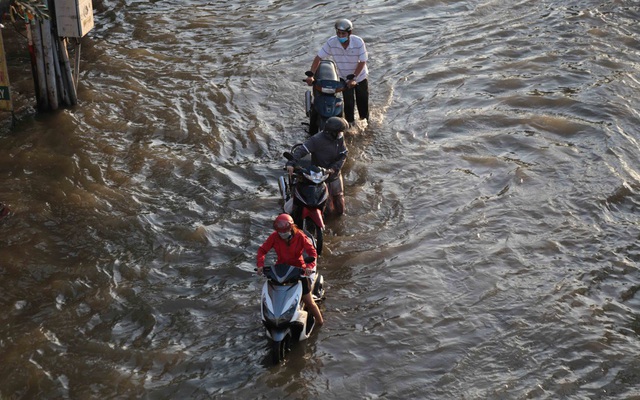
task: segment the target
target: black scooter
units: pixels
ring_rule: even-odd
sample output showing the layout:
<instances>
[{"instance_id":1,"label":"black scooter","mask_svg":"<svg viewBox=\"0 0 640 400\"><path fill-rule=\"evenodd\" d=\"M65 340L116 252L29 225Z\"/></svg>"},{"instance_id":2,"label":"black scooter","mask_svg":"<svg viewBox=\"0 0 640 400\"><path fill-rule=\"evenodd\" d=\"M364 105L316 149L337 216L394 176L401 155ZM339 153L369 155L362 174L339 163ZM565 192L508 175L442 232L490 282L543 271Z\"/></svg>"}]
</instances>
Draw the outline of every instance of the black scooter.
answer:
<instances>
[{"instance_id":1,"label":"black scooter","mask_svg":"<svg viewBox=\"0 0 640 400\"><path fill-rule=\"evenodd\" d=\"M309 117L309 134L312 135L324 129L324 125L327 119L334 116L343 117L343 100L338 94L347 89L347 85L345 81L339 77L335 62L331 60L322 60L314 74L309 71L306 72L306 76L314 78L313 91L309 90L305 91L305 106L306 116ZM353 79L354 75L349 75L347 79Z\"/></svg>"},{"instance_id":2,"label":"black scooter","mask_svg":"<svg viewBox=\"0 0 640 400\"><path fill-rule=\"evenodd\" d=\"M328 187L325 182L330 175L325 169L312 164L309 159L298 160L294 168L294 173L291 177L287 174L279 177L278 183L281 195L284 202L284 211L292 216L296 225L315 240L318 255L322 254L323 242L323 230L325 226L323 214L329 195ZM296 147L303 144L298 144L293 147L291 152L285 152L283 156L290 161L294 161L293 153Z\"/></svg>"}]
</instances>

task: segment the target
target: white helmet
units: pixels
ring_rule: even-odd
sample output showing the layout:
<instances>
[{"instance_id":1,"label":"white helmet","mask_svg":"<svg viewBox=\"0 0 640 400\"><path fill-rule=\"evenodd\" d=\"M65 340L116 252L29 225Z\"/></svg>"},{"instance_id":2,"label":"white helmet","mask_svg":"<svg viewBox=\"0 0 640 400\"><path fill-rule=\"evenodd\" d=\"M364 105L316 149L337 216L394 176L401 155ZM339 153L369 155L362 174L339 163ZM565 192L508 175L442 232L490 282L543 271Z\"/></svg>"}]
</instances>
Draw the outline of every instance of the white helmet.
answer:
<instances>
[{"instance_id":1,"label":"white helmet","mask_svg":"<svg viewBox=\"0 0 640 400\"><path fill-rule=\"evenodd\" d=\"M341 31L345 31L349 33L351 33L352 29L353 29L353 25L350 20L346 19L341 19L335 22L335 29Z\"/></svg>"}]
</instances>

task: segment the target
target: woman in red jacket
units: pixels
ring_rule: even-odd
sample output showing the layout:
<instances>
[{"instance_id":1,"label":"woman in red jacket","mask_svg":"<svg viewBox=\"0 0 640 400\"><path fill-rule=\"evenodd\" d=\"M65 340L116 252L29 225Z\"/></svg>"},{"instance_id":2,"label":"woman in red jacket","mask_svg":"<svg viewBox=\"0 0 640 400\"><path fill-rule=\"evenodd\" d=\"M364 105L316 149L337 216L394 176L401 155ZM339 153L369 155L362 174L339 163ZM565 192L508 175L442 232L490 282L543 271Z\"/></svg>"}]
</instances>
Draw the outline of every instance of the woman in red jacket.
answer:
<instances>
[{"instance_id":1,"label":"woman in red jacket","mask_svg":"<svg viewBox=\"0 0 640 400\"><path fill-rule=\"evenodd\" d=\"M257 255L257 262L258 274L261 275L264 266L266 254L273 248L276 251L277 259L276 263L286 264L309 270L315 269L315 258L317 258L317 253L315 248L308 237L295 225L290 215L286 214L281 214L274 220L274 228L275 230L259 248ZM313 315L317 324L322 326L323 322L323 318L310 292L310 279L306 277L301 280L303 289L303 294L302 298L307 308ZM309 264L305 264L303 254L303 250L309 256L314 257L314 261Z\"/></svg>"}]
</instances>

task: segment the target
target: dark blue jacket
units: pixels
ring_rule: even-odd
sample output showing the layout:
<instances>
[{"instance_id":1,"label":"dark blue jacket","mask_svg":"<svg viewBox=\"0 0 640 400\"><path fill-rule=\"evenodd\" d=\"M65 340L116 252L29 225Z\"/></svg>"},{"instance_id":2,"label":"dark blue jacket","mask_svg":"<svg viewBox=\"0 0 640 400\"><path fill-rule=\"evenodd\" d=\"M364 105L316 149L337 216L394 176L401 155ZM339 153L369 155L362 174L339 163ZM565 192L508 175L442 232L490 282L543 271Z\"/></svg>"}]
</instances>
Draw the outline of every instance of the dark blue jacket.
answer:
<instances>
[{"instance_id":1,"label":"dark blue jacket","mask_svg":"<svg viewBox=\"0 0 640 400\"><path fill-rule=\"evenodd\" d=\"M334 171L330 179L337 177L346 160L348 152L342 134L339 138L335 139L328 133L322 131L307 139L302 146L297 147L294 151L293 155L296 160L299 160L310 153L313 164L326 169L333 169ZM294 163L290 162L286 165L291 165Z\"/></svg>"}]
</instances>

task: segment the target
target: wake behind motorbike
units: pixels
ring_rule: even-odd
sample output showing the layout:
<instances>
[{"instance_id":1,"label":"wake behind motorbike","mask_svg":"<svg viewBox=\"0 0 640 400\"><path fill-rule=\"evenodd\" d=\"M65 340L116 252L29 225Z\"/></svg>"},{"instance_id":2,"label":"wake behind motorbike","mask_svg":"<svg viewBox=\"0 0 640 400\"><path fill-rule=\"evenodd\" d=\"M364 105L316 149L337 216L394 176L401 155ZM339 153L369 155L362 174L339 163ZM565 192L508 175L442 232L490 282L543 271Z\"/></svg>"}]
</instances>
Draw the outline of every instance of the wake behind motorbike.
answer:
<instances>
[{"instance_id":1,"label":"wake behind motorbike","mask_svg":"<svg viewBox=\"0 0 640 400\"><path fill-rule=\"evenodd\" d=\"M306 235L311 237L315 240L318 255L322 254L323 244L323 231L325 226L323 213L329 196L329 191L325 182L329 177L329 173L324 169L315 165L308 159L297 160L294 169L294 174L290 176L287 174L279 177L278 183L281 195L284 202L284 211L292 216L296 225L302 229ZM296 147L303 144L298 144L293 147L292 152L285 152L284 156L290 161L294 161L293 153Z\"/></svg>"},{"instance_id":2,"label":"wake behind motorbike","mask_svg":"<svg viewBox=\"0 0 640 400\"><path fill-rule=\"evenodd\" d=\"M285 264L277 264L272 267L265 266L263 273L267 280L263 285L261 297L261 316L268 337L271 341L271 359L274 364L278 364L284 360L286 353L294 342L305 340L309 338L316 324L312 313L307 311L302 298L302 284L300 280L305 278L303 269ZM310 275L311 281L312 294L316 303L324 298L324 278L314 270ZM309 257L312 261L314 257Z\"/></svg>"},{"instance_id":3,"label":"wake behind motorbike","mask_svg":"<svg viewBox=\"0 0 640 400\"><path fill-rule=\"evenodd\" d=\"M309 117L309 134L312 135L324 129L324 125L327 119L334 116L343 117L343 100L338 94L347 89L346 82L339 77L335 62L331 60L322 60L314 74L307 70L306 75L314 78L313 91L309 90L305 91L305 106L306 116ZM352 74L347 79L353 79Z\"/></svg>"}]
</instances>

